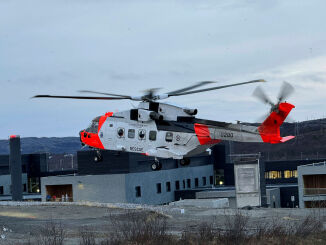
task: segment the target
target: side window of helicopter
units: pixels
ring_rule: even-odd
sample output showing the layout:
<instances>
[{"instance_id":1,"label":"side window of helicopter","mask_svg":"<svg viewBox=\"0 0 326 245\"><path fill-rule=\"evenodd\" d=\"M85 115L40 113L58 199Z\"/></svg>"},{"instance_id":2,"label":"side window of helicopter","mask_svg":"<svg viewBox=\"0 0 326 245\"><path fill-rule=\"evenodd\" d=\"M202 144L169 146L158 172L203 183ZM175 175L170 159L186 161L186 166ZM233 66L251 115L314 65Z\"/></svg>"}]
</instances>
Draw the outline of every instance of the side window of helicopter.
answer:
<instances>
[{"instance_id":1,"label":"side window of helicopter","mask_svg":"<svg viewBox=\"0 0 326 245\"><path fill-rule=\"evenodd\" d=\"M173 140L173 133L171 132L166 132L166 137L165 138L167 142L172 142Z\"/></svg>"},{"instance_id":2,"label":"side window of helicopter","mask_svg":"<svg viewBox=\"0 0 326 245\"><path fill-rule=\"evenodd\" d=\"M135 129L129 129L128 132L128 138L135 138Z\"/></svg>"},{"instance_id":3,"label":"side window of helicopter","mask_svg":"<svg viewBox=\"0 0 326 245\"><path fill-rule=\"evenodd\" d=\"M157 132L155 131L149 131L149 140L152 141L156 141Z\"/></svg>"},{"instance_id":4,"label":"side window of helicopter","mask_svg":"<svg viewBox=\"0 0 326 245\"><path fill-rule=\"evenodd\" d=\"M138 132L138 136L139 140L145 140L146 138L146 130L142 129L141 128Z\"/></svg>"},{"instance_id":5,"label":"side window of helicopter","mask_svg":"<svg viewBox=\"0 0 326 245\"><path fill-rule=\"evenodd\" d=\"M118 137L120 138L124 137L124 128L118 128L117 133Z\"/></svg>"}]
</instances>

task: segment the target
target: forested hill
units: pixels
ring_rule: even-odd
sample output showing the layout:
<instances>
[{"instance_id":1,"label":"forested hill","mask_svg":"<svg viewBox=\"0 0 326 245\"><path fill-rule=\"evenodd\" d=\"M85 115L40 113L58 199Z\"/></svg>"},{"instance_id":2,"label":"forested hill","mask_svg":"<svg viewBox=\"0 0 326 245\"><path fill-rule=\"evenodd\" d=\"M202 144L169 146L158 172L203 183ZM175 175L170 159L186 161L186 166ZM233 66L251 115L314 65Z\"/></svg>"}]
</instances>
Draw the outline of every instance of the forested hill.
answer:
<instances>
[{"instance_id":1,"label":"forested hill","mask_svg":"<svg viewBox=\"0 0 326 245\"><path fill-rule=\"evenodd\" d=\"M267 160L305 159L311 159L326 158L326 119L320 119L318 120L314 120L297 123L283 123L281 130L281 136L285 136L292 135L296 136L296 138L282 144L271 144L249 143L232 143L232 153L239 154L245 153L247 154L252 153L263 152Z\"/></svg>"},{"instance_id":2,"label":"forested hill","mask_svg":"<svg viewBox=\"0 0 326 245\"><path fill-rule=\"evenodd\" d=\"M231 144L231 151L233 154L248 153L254 153L261 152L265 154L266 159L273 160L299 159L326 158L326 119L322 119L318 120L314 120L297 123L284 123L281 129L281 136L293 135L297 137L295 139L282 144L274 144L276 145L257 143L235 143ZM22 153L35 153L39 152L62 153L75 153L82 148L78 137L65 137L61 138L53 137L49 138L43 137L44 138L29 137L21 139ZM9 147L8 140L0 140L0 154L9 154Z\"/></svg>"},{"instance_id":3,"label":"forested hill","mask_svg":"<svg viewBox=\"0 0 326 245\"><path fill-rule=\"evenodd\" d=\"M34 137L28 137L24 138L21 138L21 149L23 154L28 153L50 152L51 153L74 153L81 149L81 145L79 137L49 137L51 138L44 137L40 138ZM9 144L8 140L0 140L0 154L9 154Z\"/></svg>"}]
</instances>

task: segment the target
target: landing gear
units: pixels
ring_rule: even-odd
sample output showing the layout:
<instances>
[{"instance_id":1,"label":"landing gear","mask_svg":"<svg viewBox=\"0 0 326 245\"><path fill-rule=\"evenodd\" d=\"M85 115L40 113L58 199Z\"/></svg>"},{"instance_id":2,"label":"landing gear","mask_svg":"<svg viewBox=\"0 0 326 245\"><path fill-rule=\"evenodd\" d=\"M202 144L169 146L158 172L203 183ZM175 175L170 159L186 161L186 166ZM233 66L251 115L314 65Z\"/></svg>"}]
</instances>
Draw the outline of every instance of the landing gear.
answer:
<instances>
[{"instance_id":1,"label":"landing gear","mask_svg":"<svg viewBox=\"0 0 326 245\"><path fill-rule=\"evenodd\" d=\"M182 166L186 166L190 164L190 159L188 158L184 158L180 160L180 165Z\"/></svg>"},{"instance_id":2,"label":"landing gear","mask_svg":"<svg viewBox=\"0 0 326 245\"><path fill-rule=\"evenodd\" d=\"M151 164L151 169L154 171L160 170L162 168L162 164L160 163L158 159L154 159L156 160Z\"/></svg>"},{"instance_id":3,"label":"landing gear","mask_svg":"<svg viewBox=\"0 0 326 245\"><path fill-rule=\"evenodd\" d=\"M98 150L96 150L96 156L94 156L94 162L101 162L103 159L101 152Z\"/></svg>"}]
</instances>

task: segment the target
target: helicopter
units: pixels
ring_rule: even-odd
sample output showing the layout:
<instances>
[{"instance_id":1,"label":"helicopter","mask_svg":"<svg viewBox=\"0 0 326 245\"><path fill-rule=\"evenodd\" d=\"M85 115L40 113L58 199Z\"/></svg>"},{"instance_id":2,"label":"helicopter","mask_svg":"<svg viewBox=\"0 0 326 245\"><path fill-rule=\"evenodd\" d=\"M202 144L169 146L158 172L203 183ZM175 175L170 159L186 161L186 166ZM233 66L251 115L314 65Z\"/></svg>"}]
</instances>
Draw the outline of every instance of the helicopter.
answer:
<instances>
[{"instance_id":1,"label":"helicopter","mask_svg":"<svg viewBox=\"0 0 326 245\"><path fill-rule=\"evenodd\" d=\"M185 166L190 164L190 157L206 152L213 146L223 141L252 142L257 142L275 144L286 142L294 138L295 136L280 137L280 127L290 112L295 106L284 101L295 89L288 83L284 82L280 91L277 102L273 103L259 85L252 94L263 102L271 106L270 112L264 121L258 127L239 122L237 124L196 118L197 109L177 106L159 101L170 97L181 96L248 84L266 82L262 79L206 88L196 89L215 82L209 81L202 81L190 86L159 95L156 89L149 89L143 96L133 96L84 90L78 92L96 94L102 96L70 96L48 95L37 95L32 98L53 98L99 100L125 100L140 101L138 107L132 109L114 113L108 112L93 119L89 127L78 132L82 146L87 146L96 150L95 163L104 160L100 150L108 150L137 153L152 157L155 159L151 165L151 170L160 170L162 165L159 159L164 158L179 159L180 165Z\"/></svg>"}]
</instances>

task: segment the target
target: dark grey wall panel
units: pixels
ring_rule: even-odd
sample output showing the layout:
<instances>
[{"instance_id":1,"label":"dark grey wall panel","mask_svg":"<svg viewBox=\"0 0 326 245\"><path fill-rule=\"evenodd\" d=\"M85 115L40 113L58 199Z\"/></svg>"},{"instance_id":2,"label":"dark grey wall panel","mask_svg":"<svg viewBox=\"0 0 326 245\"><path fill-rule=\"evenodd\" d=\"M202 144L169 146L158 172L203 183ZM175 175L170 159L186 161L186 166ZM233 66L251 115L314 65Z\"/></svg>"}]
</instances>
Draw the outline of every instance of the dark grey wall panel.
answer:
<instances>
[{"instance_id":1,"label":"dark grey wall panel","mask_svg":"<svg viewBox=\"0 0 326 245\"><path fill-rule=\"evenodd\" d=\"M22 201L22 165L21 158L20 141L20 137L16 136L17 137L11 137L9 141L10 147L10 155L9 159L10 169L11 178L12 192L12 200L15 201Z\"/></svg>"}]
</instances>

